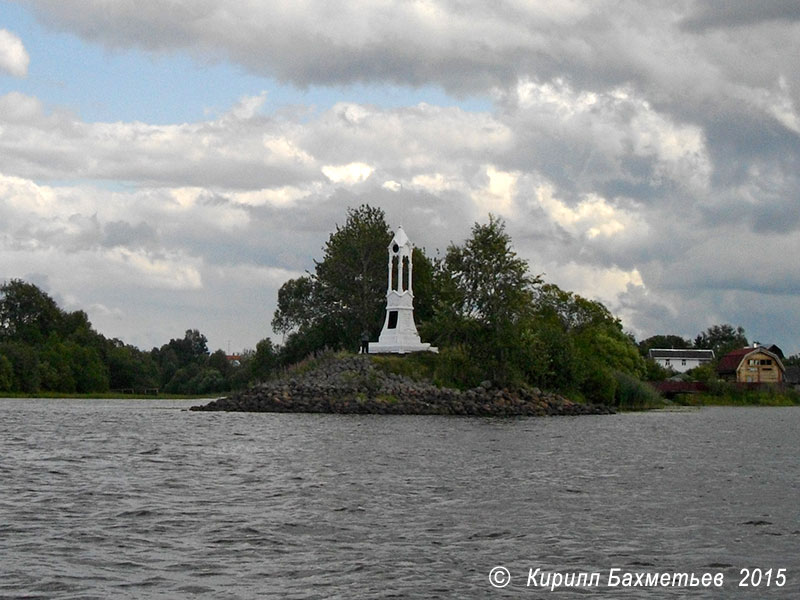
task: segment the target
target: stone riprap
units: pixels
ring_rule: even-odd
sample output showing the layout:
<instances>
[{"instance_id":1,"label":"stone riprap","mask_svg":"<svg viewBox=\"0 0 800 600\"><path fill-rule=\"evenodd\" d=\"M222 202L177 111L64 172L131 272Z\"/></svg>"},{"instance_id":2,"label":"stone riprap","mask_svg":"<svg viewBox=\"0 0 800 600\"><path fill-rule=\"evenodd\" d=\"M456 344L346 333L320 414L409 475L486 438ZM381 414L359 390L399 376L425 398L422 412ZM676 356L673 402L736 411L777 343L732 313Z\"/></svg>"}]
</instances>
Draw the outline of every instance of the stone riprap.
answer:
<instances>
[{"instance_id":1,"label":"stone riprap","mask_svg":"<svg viewBox=\"0 0 800 600\"><path fill-rule=\"evenodd\" d=\"M514 390L497 388L486 382L475 388L464 391L439 387L407 377L386 372L377 368L367 356L322 359L314 368L302 374L291 374L191 409L198 411L292 412L359 414L509 416L577 415L614 413L609 407L575 403L559 395L543 392L535 388Z\"/></svg>"}]
</instances>

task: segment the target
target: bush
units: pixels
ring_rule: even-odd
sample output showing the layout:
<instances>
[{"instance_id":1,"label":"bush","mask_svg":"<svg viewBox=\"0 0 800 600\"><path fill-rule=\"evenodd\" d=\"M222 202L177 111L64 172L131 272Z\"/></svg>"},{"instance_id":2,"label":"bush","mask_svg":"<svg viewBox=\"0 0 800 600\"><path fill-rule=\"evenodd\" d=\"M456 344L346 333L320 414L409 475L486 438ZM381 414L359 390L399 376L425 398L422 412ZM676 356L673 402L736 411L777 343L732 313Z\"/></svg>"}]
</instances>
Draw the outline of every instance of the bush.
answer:
<instances>
[{"instance_id":1,"label":"bush","mask_svg":"<svg viewBox=\"0 0 800 600\"><path fill-rule=\"evenodd\" d=\"M438 359L438 355L428 352L422 352L405 355L373 355L369 357L375 366L385 372L408 377L420 381L432 381L437 367Z\"/></svg>"},{"instance_id":2,"label":"bush","mask_svg":"<svg viewBox=\"0 0 800 600\"><path fill-rule=\"evenodd\" d=\"M13 386L14 379L13 364L4 356L0 354L0 391L11 391Z\"/></svg>"},{"instance_id":3,"label":"bush","mask_svg":"<svg viewBox=\"0 0 800 600\"><path fill-rule=\"evenodd\" d=\"M580 391L591 403L613 405L614 404L617 384L614 374L611 370L604 368L598 368L595 364L586 371L583 381L580 386Z\"/></svg>"},{"instance_id":4,"label":"bush","mask_svg":"<svg viewBox=\"0 0 800 600\"><path fill-rule=\"evenodd\" d=\"M653 387L624 372L618 371L613 374L617 382L614 400L615 405L621 408L650 408L664 405L664 400Z\"/></svg>"},{"instance_id":5,"label":"bush","mask_svg":"<svg viewBox=\"0 0 800 600\"><path fill-rule=\"evenodd\" d=\"M460 389L467 389L478 386L488 375L470 355L466 347L462 345L456 345L443 349L439 354L428 352L421 352L404 355L387 355L370 357L376 367L386 372L408 377L415 380L433 382L436 386Z\"/></svg>"},{"instance_id":6,"label":"bush","mask_svg":"<svg viewBox=\"0 0 800 600\"><path fill-rule=\"evenodd\" d=\"M717 380L709 383L709 393L686 399L687 403L702 405L782 406L800 405L800 392L787 387L766 385L758 386L749 386Z\"/></svg>"},{"instance_id":7,"label":"bush","mask_svg":"<svg viewBox=\"0 0 800 600\"><path fill-rule=\"evenodd\" d=\"M19 342L7 342L0 345L0 354L4 355L7 360L12 366L12 383L10 391L19 391L29 393L34 393L38 391L40 387L40 366L38 354L34 348Z\"/></svg>"}]
</instances>

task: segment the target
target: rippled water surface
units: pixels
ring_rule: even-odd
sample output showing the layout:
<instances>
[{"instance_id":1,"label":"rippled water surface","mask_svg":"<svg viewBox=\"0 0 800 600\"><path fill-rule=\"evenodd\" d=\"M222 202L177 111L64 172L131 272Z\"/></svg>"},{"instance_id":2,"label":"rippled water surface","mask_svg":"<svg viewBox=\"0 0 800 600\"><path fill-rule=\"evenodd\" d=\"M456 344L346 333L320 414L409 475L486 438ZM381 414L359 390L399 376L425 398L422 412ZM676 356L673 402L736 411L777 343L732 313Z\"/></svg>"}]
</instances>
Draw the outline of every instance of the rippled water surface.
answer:
<instances>
[{"instance_id":1,"label":"rippled water surface","mask_svg":"<svg viewBox=\"0 0 800 600\"><path fill-rule=\"evenodd\" d=\"M653 412L611 416L509 419L212 413L186 412L191 402L142 401L0 400L0 598L415 598L586 597L593 595L633 598L800 598L800 408L721 408L684 412ZM604 587L551 591L526 587L529 568L552 572L604 574L614 567L633 572L724 572L724 590L643 588L623 590ZM787 569L783 588L738 589L740 568ZM499 564L509 569L512 584L501 590L489 585L489 571Z\"/></svg>"}]
</instances>

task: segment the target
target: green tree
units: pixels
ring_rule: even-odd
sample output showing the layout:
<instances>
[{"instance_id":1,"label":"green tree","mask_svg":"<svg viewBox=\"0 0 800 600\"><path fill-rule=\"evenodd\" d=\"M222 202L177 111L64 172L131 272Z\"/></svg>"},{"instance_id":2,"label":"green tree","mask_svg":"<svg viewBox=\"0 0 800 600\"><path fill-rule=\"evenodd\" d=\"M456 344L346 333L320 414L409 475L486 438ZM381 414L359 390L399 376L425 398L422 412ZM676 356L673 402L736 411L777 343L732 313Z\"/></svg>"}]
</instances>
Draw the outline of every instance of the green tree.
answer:
<instances>
[{"instance_id":1,"label":"green tree","mask_svg":"<svg viewBox=\"0 0 800 600\"><path fill-rule=\"evenodd\" d=\"M533 297L532 288L541 281L530 275L527 262L519 258L513 249L510 237L506 232L503 220L490 215L488 225L474 224L471 237L462 246L450 245L443 263L444 274L452 284L451 295L454 310L462 317L473 319L492 328L509 321L516 321L523 316Z\"/></svg>"},{"instance_id":2,"label":"green tree","mask_svg":"<svg viewBox=\"0 0 800 600\"><path fill-rule=\"evenodd\" d=\"M176 389L176 385L171 385L173 379L177 376L182 386L197 374L198 369L205 367L209 356L206 337L196 329L187 329L182 339L174 338L160 348L154 348L150 353L151 358L158 366L160 373L160 387L169 392L186 393L192 393Z\"/></svg>"},{"instance_id":3,"label":"green tree","mask_svg":"<svg viewBox=\"0 0 800 600\"><path fill-rule=\"evenodd\" d=\"M0 353L0 391L12 391L14 384L14 372L12 362L5 356Z\"/></svg>"},{"instance_id":4,"label":"green tree","mask_svg":"<svg viewBox=\"0 0 800 600\"><path fill-rule=\"evenodd\" d=\"M638 347L640 352L643 357L647 357L650 349L687 349L692 348L692 343L678 335L667 334L665 335L655 335L639 342Z\"/></svg>"},{"instance_id":5,"label":"green tree","mask_svg":"<svg viewBox=\"0 0 800 600\"><path fill-rule=\"evenodd\" d=\"M82 346L72 341L61 341L57 336L52 335L39 353L41 385L42 389L61 392L77 392L81 393L102 392L109 390L109 380L107 367L103 362L97 349L89 346Z\"/></svg>"},{"instance_id":6,"label":"green tree","mask_svg":"<svg viewBox=\"0 0 800 600\"><path fill-rule=\"evenodd\" d=\"M39 353L41 387L45 390L72 393L76 391L77 387L72 368L72 358L71 353L74 349L65 345L60 339L52 335Z\"/></svg>"},{"instance_id":7,"label":"green tree","mask_svg":"<svg viewBox=\"0 0 800 600\"><path fill-rule=\"evenodd\" d=\"M665 380L674 374L674 370L665 368L659 364L653 359L649 358L645 358L645 368L646 370L644 378L648 381L661 381Z\"/></svg>"},{"instance_id":8,"label":"green tree","mask_svg":"<svg viewBox=\"0 0 800 600\"><path fill-rule=\"evenodd\" d=\"M529 274L527 262L516 255L502 219L490 215L488 224L474 224L471 237L462 245L450 244L443 260L439 262L435 279L436 295L436 314L431 330L440 332L435 341L448 345L464 344L476 360L485 362L489 376L500 383L506 383L519 377L520 353L526 351L521 339L524 322L531 312L534 287L540 283L540 279Z\"/></svg>"},{"instance_id":9,"label":"green tree","mask_svg":"<svg viewBox=\"0 0 800 600\"><path fill-rule=\"evenodd\" d=\"M273 319L273 327L284 334L290 331L296 334L293 345L314 351L323 347L357 349L361 333L364 329L377 336L383 316L387 276L387 247L392 237L382 210L365 205L355 209L348 209L346 223L331 234L325 245L322 261L315 262L315 273L286 282L279 291L278 306Z\"/></svg>"},{"instance_id":10,"label":"green tree","mask_svg":"<svg viewBox=\"0 0 800 600\"><path fill-rule=\"evenodd\" d=\"M18 341L28 344L37 345L43 343L53 331L57 331L63 320L63 314L53 299L35 285L17 279L13 279L0 286L0 338Z\"/></svg>"},{"instance_id":11,"label":"green tree","mask_svg":"<svg viewBox=\"0 0 800 600\"><path fill-rule=\"evenodd\" d=\"M181 394L190 394L195 393L194 383L195 378L202 378L204 369L199 363L189 363L185 366L178 369L166 383L163 387L166 393Z\"/></svg>"},{"instance_id":12,"label":"green tree","mask_svg":"<svg viewBox=\"0 0 800 600\"><path fill-rule=\"evenodd\" d=\"M392 237L392 232L387 224L382 210L365 205L355 209L348 209L347 220L343 227L338 226L325 245L323 259L317 263L315 277L321 288L322 299L326 302L331 315L341 320L357 342L360 332L365 329L375 330L383 315L386 284L386 249Z\"/></svg>"},{"instance_id":13,"label":"green tree","mask_svg":"<svg viewBox=\"0 0 800 600\"><path fill-rule=\"evenodd\" d=\"M698 349L712 349L718 359L735 349L744 347L748 345L748 341L745 335L745 330L740 326L735 328L729 324L721 324L712 326L697 336L694 341L694 347Z\"/></svg>"},{"instance_id":14,"label":"green tree","mask_svg":"<svg viewBox=\"0 0 800 600\"><path fill-rule=\"evenodd\" d=\"M255 353L249 363L250 372L253 379L260 380L264 380L270 377L278 365L278 354L272 342L268 337L258 342Z\"/></svg>"},{"instance_id":15,"label":"green tree","mask_svg":"<svg viewBox=\"0 0 800 600\"><path fill-rule=\"evenodd\" d=\"M140 390L159 387L159 374L158 367L150 354L144 352L133 346L127 345L118 339L109 340L105 351L106 362L109 372L109 385L111 389L133 389Z\"/></svg>"},{"instance_id":16,"label":"green tree","mask_svg":"<svg viewBox=\"0 0 800 600\"><path fill-rule=\"evenodd\" d=\"M233 372L234 368L230 361L228 360L226 352L218 348L218 350L210 354L207 360L207 366L212 369L218 371L225 381L228 381Z\"/></svg>"},{"instance_id":17,"label":"green tree","mask_svg":"<svg viewBox=\"0 0 800 600\"><path fill-rule=\"evenodd\" d=\"M646 365L632 339L624 331L621 324L602 303L584 298L576 294L562 290L553 284L545 284L537 290L535 302L539 331L547 331L547 336L557 341L549 345L548 349L558 349L559 357L552 361L556 370L561 363L567 366L569 379L562 377L557 381L559 390L576 390L592 401L613 404L615 401L620 372L639 379L646 374ZM543 329L542 324L546 322L548 329Z\"/></svg>"},{"instance_id":18,"label":"green tree","mask_svg":"<svg viewBox=\"0 0 800 600\"><path fill-rule=\"evenodd\" d=\"M39 359L38 353L34 348L19 341L7 341L0 344L0 355L4 356L12 366L13 372L13 381L11 390L29 393L34 393L39 390L41 381Z\"/></svg>"},{"instance_id":19,"label":"green tree","mask_svg":"<svg viewBox=\"0 0 800 600\"><path fill-rule=\"evenodd\" d=\"M245 349L240 354L238 364L233 363L231 373L229 377L229 389L236 390L247 388L250 383L255 377L252 376L251 364L255 355L255 351L251 349Z\"/></svg>"},{"instance_id":20,"label":"green tree","mask_svg":"<svg viewBox=\"0 0 800 600\"><path fill-rule=\"evenodd\" d=\"M67 342L73 376L75 380L77 392L81 393L104 392L109 390L109 376L107 367L102 360L99 351L94 348L81 346L74 342Z\"/></svg>"},{"instance_id":21,"label":"green tree","mask_svg":"<svg viewBox=\"0 0 800 600\"><path fill-rule=\"evenodd\" d=\"M321 315L317 307L321 297L316 280L311 276L304 276L289 280L282 285L278 292L277 308L272 323L273 330L285 335L294 330L306 330L314 325Z\"/></svg>"},{"instance_id":22,"label":"green tree","mask_svg":"<svg viewBox=\"0 0 800 600\"><path fill-rule=\"evenodd\" d=\"M434 315L434 305L436 293L435 264L425 253L421 248L414 247L412 253L413 275L414 317L419 325L431 320ZM385 302L385 290L381 300ZM385 269L384 278L388 275Z\"/></svg>"},{"instance_id":23,"label":"green tree","mask_svg":"<svg viewBox=\"0 0 800 600\"><path fill-rule=\"evenodd\" d=\"M186 331L183 339L174 339L169 342L168 346L175 351L180 364L185 365L190 363L203 362L207 359L209 352L207 344L207 338L196 329L190 329Z\"/></svg>"}]
</instances>

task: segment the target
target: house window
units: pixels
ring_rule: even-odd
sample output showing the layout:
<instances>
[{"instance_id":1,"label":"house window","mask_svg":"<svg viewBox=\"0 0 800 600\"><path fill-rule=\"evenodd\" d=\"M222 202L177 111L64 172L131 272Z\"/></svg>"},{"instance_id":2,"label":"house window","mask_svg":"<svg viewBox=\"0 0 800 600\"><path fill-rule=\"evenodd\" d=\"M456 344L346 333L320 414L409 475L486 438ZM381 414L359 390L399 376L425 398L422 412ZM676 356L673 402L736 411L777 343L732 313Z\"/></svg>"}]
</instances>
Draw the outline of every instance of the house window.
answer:
<instances>
[{"instance_id":1,"label":"house window","mask_svg":"<svg viewBox=\"0 0 800 600\"><path fill-rule=\"evenodd\" d=\"M686 366L687 362L686 359L682 359L681 364L683 365L681 366Z\"/></svg>"},{"instance_id":2,"label":"house window","mask_svg":"<svg viewBox=\"0 0 800 600\"><path fill-rule=\"evenodd\" d=\"M770 365L772 364L772 360L770 359L764 359L760 361L761 366L762 365Z\"/></svg>"},{"instance_id":3,"label":"house window","mask_svg":"<svg viewBox=\"0 0 800 600\"><path fill-rule=\"evenodd\" d=\"M670 364L670 359L665 359L665 366L669 366Z\"/></svg>"}]
</instances>

